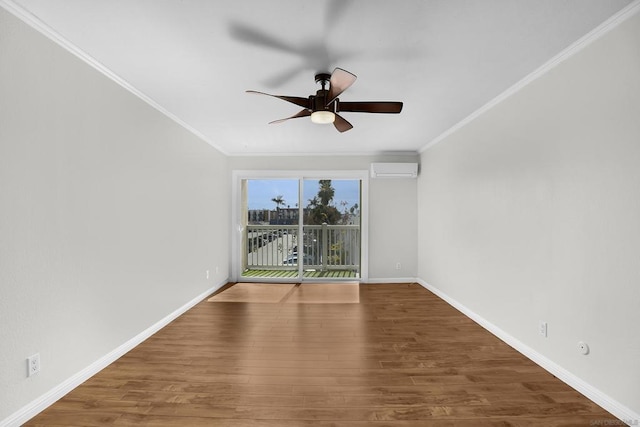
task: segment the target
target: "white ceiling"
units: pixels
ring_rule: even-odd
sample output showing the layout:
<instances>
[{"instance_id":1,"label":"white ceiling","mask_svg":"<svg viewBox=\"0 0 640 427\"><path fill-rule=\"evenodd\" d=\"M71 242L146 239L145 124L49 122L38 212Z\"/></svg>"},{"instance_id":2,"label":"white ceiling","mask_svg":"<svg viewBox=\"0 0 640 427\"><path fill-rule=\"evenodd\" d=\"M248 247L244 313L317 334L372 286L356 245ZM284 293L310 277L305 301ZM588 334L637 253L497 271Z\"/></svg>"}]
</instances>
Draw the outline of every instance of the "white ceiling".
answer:
<instances>
[{"instance_id":1,"label":"white ceiling","mask_svg":"<svg viewBox=\"0 0 640 427\"><path fill-rule=\"evenodd\" d=\"M416 152L628 5L631 0L356 0L348 1L258 0L2 0L31 20L94 60L146 98L227 154L373 154L391 152ZM306 117L268 126L269 121L294 115L301 108L281 100L243 93L250 89L276 94L307 97L318 89L313 77L319 71L331 71L337 66L357 74L358 81L341 96L342 101L404 101L404 109L400 115L342 113L355 128L340 135L331 125L314 125Z\"/></svg>"}]
</instances>

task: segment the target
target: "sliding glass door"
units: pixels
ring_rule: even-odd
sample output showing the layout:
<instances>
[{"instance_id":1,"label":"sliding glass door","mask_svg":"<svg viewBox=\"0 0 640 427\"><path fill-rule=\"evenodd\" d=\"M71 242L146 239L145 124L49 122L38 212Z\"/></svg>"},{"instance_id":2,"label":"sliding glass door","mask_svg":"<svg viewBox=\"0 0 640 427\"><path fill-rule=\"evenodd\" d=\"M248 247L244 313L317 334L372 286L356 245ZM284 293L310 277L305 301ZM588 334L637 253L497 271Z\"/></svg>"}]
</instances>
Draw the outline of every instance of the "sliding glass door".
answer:
<instances>
[{"instance_id":1,"label":"sliding glass door","mask_svg":"<svg viewBox=\"0 0 640 427\"><path fill-rule=\"evenodd\" d=\"M242 241L242 277L265 278L297 278L299 270L296 249L299 238L299 201L300 185L299 180L287 179L247 179L242 181L244 191L243 198L246 202L242 215L246 217L246 223L244 231L240 237Z\"/></svg>"},{"instance_id":2,"label":"sliding glass door","mask_svg":"<svg viewBox=\"0 0 640 427\"><path fill-rule=\"evenodd\" d=\"M298 252L302 247L304 268L303 277L310 278L333 278L350 279L360 277L360 228L361 185L360 180L342 180L318 179L318 180L303 180L303 198L306 205L303 216L302 241L298 248Z\"/></svg>"},{"instance_id":3,"label":"sliding glass door","mask_svg":"<svg viewBox=\"0 0 640 427\"><path fill-rule=\"evenodd\" d=\"M345 178L245 178L239 177L238 191L240 199L237 256L238 280L245 281L258 280L262 281L343 280L356 280L362 278L362 178L349 179Z\"/></svg>"}]
</instances>

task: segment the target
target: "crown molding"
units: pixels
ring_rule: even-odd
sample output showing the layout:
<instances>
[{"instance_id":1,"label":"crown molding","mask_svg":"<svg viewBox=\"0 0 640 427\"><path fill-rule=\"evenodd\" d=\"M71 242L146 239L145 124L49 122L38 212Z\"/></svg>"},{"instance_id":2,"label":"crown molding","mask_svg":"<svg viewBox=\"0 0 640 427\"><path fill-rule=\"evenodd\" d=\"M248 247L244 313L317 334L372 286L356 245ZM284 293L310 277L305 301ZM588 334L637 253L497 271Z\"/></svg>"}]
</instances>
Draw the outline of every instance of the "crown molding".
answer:
<instances>
[{"instance_id":1,"label":"crown molding","mask_svg":"<svg viewBox=\"0 0 640 427\"><path fill-rule=\"evenodd\" d=\"M385 151L379 151L377 152L313 152L309 153L303 152L231 152L226 155L230 157L404 157L419 156L419 151L399 151L395 152Z\"/></svg>"},{"instance_id":2,"label":"crown molding","mask_svg":"<svg viewBox=\"0 0 640 427\"><path fill-rule=\"evenodd\" d=\"M212 141L203 134L163 107L158 103L100 62L68 40L42 21L35 15L10 0L0 0L0 6L7 11L46 37L63 48L123 88L149 105L176 123L207 143L220 152L225 155L229 155L226 151Z\"/></svg>"},{"instance_id":3,"label":"crown molding","mask_svg":"<svg viewBox=\"0 0 640 427\"><path fill-rule=\"evenodd\" d=\"M640 11L640 0L635 0L605 21L600 25L582 37L538 68L459 122L429 142L420 149L418 153L422 153L436 145L492 108L510 97L560 64L565 61L608 33Z\"/></svg>"}]
</instances>

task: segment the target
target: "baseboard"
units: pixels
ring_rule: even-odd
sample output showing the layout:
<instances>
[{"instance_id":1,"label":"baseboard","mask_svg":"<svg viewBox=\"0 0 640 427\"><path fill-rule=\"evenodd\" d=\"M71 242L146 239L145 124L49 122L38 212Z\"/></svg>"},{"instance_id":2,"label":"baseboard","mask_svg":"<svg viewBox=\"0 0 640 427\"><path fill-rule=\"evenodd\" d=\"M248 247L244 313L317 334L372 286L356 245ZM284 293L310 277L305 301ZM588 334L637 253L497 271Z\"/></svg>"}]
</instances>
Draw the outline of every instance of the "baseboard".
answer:
<instances>
[{"instance_id":1,"label":"baseboard","mask_svg":"<svg viewBox=\"0 0 640 427\"><path fill-rule=\"evenodd\" d=\"M141 343L208 296L225 285L227 282L226 280L208 289L151 326L96 361L16 412L0 422L0 427L18 427L41 412L78 386L119 358Z\"/></svg>"},{"instance_id":2,"label":"baseboard","mask_svg":"<svg viewBox=\"0 0 640 427\"><path fill-rule=\"evenodd\" d=\"M430 285L420 278L415 281L439 297L487 330L537 364L618 418L629 425L638 425L640 421L640 414L627 407L575 375L545 356L541 354L487 320L437 288Z\"/></svg>"},{"instance_id":3,"label":"baseboard","mask_svg":"<svg viewBox=\"0 0 640 427\"><path fill-rule=\"evenodd\" d=\"M414 277L408 277L410 278L404 277L406 278L368 278L360 283L373 284L383 284L404 283L416 283L417 279Z\"/></svg>"}]
</instances>

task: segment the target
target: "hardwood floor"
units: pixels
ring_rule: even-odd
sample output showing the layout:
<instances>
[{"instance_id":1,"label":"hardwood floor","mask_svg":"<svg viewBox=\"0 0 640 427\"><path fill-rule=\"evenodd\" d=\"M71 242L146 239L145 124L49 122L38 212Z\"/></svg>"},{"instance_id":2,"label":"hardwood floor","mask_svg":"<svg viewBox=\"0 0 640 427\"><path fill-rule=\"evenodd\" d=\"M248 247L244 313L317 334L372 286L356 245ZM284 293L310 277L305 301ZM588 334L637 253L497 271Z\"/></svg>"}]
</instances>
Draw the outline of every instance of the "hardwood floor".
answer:
<instances>
[{"instance_id":1,"label":"hardwood floor","mask_svg":"<svg viewBox=\"0 0 640 427\"><path fill-rule=\"evenodd\" d=\"M622 425L617 419L524 357L417 284L360 285L358 304L314 304L214 302L205 300L30 421L27 426L68 426L139 425L162 426L350 426L557 426Z\"/></svg>"}]
</instances>

